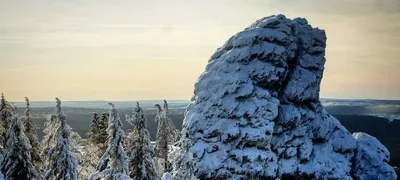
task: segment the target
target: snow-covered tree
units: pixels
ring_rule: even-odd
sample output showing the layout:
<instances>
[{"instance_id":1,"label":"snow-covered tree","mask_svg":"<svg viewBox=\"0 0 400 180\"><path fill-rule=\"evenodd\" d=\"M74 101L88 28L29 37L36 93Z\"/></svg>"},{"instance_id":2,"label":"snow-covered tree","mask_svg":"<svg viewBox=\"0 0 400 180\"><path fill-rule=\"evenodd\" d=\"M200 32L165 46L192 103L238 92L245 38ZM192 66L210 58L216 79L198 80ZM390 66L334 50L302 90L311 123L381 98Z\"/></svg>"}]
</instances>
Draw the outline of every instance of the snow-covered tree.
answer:
<instances>
[{"instance_id":1,"label":"snow-covered tree","mask_svg":"<svg viewBox=\"0 0 400 180\"><path fill-rule=\"evenodd\" d=\"M3 161L1 164L1 170L4 174L4 178L8 180L33 179L31 180L40 179L39 173L32 163L30 153L29 151L30 147L29 140L22 131L21 120L17 116L13 116L12 125L10 129L7 133L7 149L6 149Z\"/></svg>"},{"instance_id":2,"label":"snow-covered tree","mask_svg":"<svg viewBox=\"0 0 400 180\"><path fill-rule=\"evenodd\" d=\"M44 151L50 148L55 146L57 142L58 134L58 130L61 124L57 118L57 115L53 114L49 116L48 116L47 120L44 124L43 134L44 134L42 141L42 145L44 146Z\"/></svg>"},{"instance_id":3,"label":"snow-covered tree","mask_svg":"<svg viewBox=\"0 0 400 180\"><path fill-rule=\"evenodd\" d=\"M25 116L21 118L23 123L23 131L28 138L29 139L30 147L29 151L30 151L32 162L36 167L39 167L41 164L42 160L40 156L41 148L41 146L38 139L36 130L36 126L32 119L31 120L30 111L30 103L28 98L26 97L25 96L26 105Z\"/></svg>"},{"instance_id":4,"label":"snow-covered tree","mask_svg":"<svg viewBox=\"0 0 400 180\"><path fill-rule=\"evenodd\" d=\"M0 118L2 125L6 128L4 129L8 129L10 126L11 121L12 117L16 112L16 107L12 106L5 98L3 93L1 94L0 105Z\"/></svg>"},{"instance_id":5,"label":"snow-covered tree","mask_svg":"<svg viewBox=\"0 0 400 180\"><path fill-rule=\"evenodd\" d=\"M143 110L139 105L138 101L136 106L133 110L133 113L132 117L126 116L126 120L134 127L132 131L128 134L127 143L130 144L128 152L130 163L129 161L130 177L135 180L157 180L158 176L155 164L153 158L154 152L152 147L150 143L150 135L147 129L147 121L144 115Z\"/></svg>"},{"instance_id":6,"label":"snow-covered tree","mask_svg":"<svg viewBox=\"0 0 400 180\"><path fill-rule=\"evenodd\" d=\"M81 136L75 130L74 132L71 128L70 133L70 137L69 135L70 143L70 149L79 159L80 157L82 152L85 145L85 140L83 140Z\"/></svg>"},{"instance_id":7,"label":"snow-covered tree","mask_svg":"<svg viewBox=\"0 0 400 180\"><path fill-rule=\"evenodd\" d=\"M0 147L0 165L1 167L1 162L2 162L4 157L4 153L5 153L2 147Z\"/></svg>"},{"instance_id":8,"label":"snow-covered tree","mask_svg":"<svg viewBox=\"0 0 400 180\"><path fill-rule=\"evenodd\" d=\"M122 180L131 179L129 176L128 157L123 147L125 139L125 134L122 128L122 124L118 113L116 108L115 108L114 104L110 103L108 104L111 106L109 114L110 115L108 124L109 124L107 129L108 135L108 147L106 151L102 156L97 166L96 171L89 176L89 180L96 180L100 179L109 180Z\"/></svg>"},{"instance_id":9,"label":"snow-covered tree","mask_svg":"<svg viewBox=\"0 0 400 180\"><path fill-rule=\"evenodd\" d=\"M66 121L66 117L61 108L61 102L59 98L56 98L56 104L57 102L56 108L57 120L61 122L61 124L59 127L58 140L56 146L48 151L48 156L49 162L46 169L45 174L45 179L53 179L74 180L78 180L78 163L75 155L70 149L70 142L69 138L70 134L70 128Z\"/></svg>"},{"instance_id":10,"label":"snow-covered tree","mask_svg":"<svg viewBox=\"0 0 400 180\"><path fill-rule=\"evenodd\" d=\"M47 121L44 124L42 144L43 148L41 153L40 155L42 162L42 164L41 169L44 170L47 168L47 164L49 164L49 157L48 155L50 152L55 146L57 142L58 133L58 129L59 129L61 123L57 120L57 115L53 114L47 117Z\"/></svg>"},{"instance_id":11,"label":"snow-covered tree","mask_svg":"<svg viewBox=\"0 0 400 180\"><path fill-rule=\"evenodd\" d=\"M88 137L88 141L92 141L92 142L96 141L97 138L95 137L99 135L99 130L98 125L99 127L100 118L97 113L93 113L92 115L92 119L90 124L89 127L89 131L90 132L86 133L86 136Z\"/></svg>"},{"instance_id":12,"label":"snow-covered tree","mask_svg":"<svg viewBox=\"0 0 400 180\"><path fill-rule=\"evenodd\" d=\"M16 112L16 108L9 104L5 98L3 93L1 94L0 105L0 124L1 122L0 133L1 137L0 140L2 143L4 148L6 145L7 140L5 139L7 130L10 128L10 125L12 117Z\"/></svg>"},{"instance_id":13,"label":"snow-covered tree","mask_svg":"<svg viewBox=\"0 0 400 180\"><path fill-rule=\"evenodd\" d=\"M178 136L178 132L175 127L169 115L168 103L164 99L164 108L163 108L158 104L154 105L157 107L158 111L157 116L156 114L155 120L158 124L157 128L156 141L155 147L156 159L160 178L165 172L171 171L170 170L170 161L169 163L168 158L169 146L170 146L174 144Z\"/></svg>"},{"instance_id":14,"label":"snow-covered tree","mask_svg":"<svg viewBox=\"0 0 400 180\"><path fill-rule=\"evenodd\" d=\"M89 132L86 134L88 137L87 144L81 157L80 162L79 177L82 179L87 179L91 173L95 171L100 158L104 153L107 148L107 139L108 133L107 135L108 119L108 113L103 113L100 118L97 113L93 113L92 119Z\"/></svg>"},{"instance_id":15,"label":"snow-covered tree","mask_svg":"<svg viewBox=\"0 0 400 180\"><path fill-rule=\"evenodd\" d=\"M44 124L43 134L44 134L42 141L43 150L42 151L40 155L42 162L42 168L45 169L50 160L48 154L54 149L58 142L59 137L61 133L61 122L56 114L51 114L53 115L48 116L47 120ZM69 148L75 155L78 159L81 155L81 150L83 146L82 143L82 139L78 133L73 131L70 128L69 141Z\"/></svg>"},{"instance_id":16,"label":"snow-covered tree","mask_svg":"<svg viewBox=\"0 0 400 180\"><path fill-rule=\"evenodd\" d=\"M101 117L99 117L97 113L94 113L92 117L92 120L89 128L89 132L85 135L88 137L88 141L95 144L104 144L107 140L108 135L106 130L108 126L108 113L103 113Z\"/></svg>"},{"instance_id":17,"label":"snow-covered tree","mask_svg":"<svg viewBox=\"0 0 400 180\"><path fill-rule=\"evenodd\" d=\"M101 116L100 121L98 128L99 128L102 135L97 137L96 139L97 139L99 143L103 143L107 141L108 139L108 135L107 131L109 119L109 113L107 112L103 112Z\"/></svg>"},{"instance_id":18,"label":"snow-covered tree","mask_svg":"<svg viewBox=\"0 0 400 180\"><path fill-rule=\"evenodd\" d=\"M173 162L172 167L172 172L171 170L172 178L174 180L198 180L195 175L195 171L196 171L192 154L189 150L189 149L192 145L189 139L183 139L177 143L178 147L180 147L181 148L176 148L170 153L169 158L168 156L170 162Z\"/></svg>"},{"instance_id":19,"label":"snow-covered tree","mask_svg":"<svg viewBox=\"0 0 400 180\"><path fill-rule=\"evenodd\" d=\"M161 178L161 180L173 180L173 176L168 172L166 173L164 173Z\"/></svg>"}]
</instances>

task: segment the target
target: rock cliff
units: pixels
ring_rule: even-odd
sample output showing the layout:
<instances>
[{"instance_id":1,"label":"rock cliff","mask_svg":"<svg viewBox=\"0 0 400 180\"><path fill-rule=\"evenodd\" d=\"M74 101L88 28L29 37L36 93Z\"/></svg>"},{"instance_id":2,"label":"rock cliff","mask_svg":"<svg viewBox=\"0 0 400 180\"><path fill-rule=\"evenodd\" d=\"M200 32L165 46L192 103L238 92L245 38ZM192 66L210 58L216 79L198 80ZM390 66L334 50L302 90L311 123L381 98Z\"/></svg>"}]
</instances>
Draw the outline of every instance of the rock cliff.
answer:
<instances>
[{"instance_id":1,"label":"rock cliff","mask_svg":"<svg viewBox=\"0 0 400 180\"><path fill-rule=\"evenodd\" d=\"M366 134L351 134L332 116L325 111L319 100L320 85L323 74L325 59L326 36L324 30L312 27L304 18L288 19L283 14L262 18L232 37L212 55L205 70L196 83L192 102L187 108L183 125L182 136L193 144L189 149L194 158L197 177L201 179L272 179L276 178L315 179L396 179L396 175L392 167L388 165L389 154L386 148L376 139Z\"/></svg>"}]
</instances>

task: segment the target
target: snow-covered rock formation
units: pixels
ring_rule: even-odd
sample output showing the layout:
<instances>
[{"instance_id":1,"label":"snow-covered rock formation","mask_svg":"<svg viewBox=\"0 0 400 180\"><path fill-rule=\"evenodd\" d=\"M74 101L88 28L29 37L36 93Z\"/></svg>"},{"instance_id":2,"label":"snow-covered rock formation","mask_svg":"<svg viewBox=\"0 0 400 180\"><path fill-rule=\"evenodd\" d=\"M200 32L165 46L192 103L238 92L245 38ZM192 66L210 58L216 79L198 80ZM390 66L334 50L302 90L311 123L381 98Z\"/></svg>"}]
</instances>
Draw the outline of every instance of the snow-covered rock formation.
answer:
<instances>
[{"instance_id":1,"label":"snow-covered rock formation","mask_svg":"<svg viewBox=\"0 0 400 180\"><path fill-rule=\"evenodd\" d=\"M325 31L309 26L307 19L299 18L291 20L282 15L261 18L241 32L237 33L213 54L205 70L196 83L193 99L186 112L183 127L182 137L193 142L189 149L194 158L197 177L201 179L269 179L273 178L318 179L397 179L394 170L387 164L389 153L375 138L365 135L353 137L336 119L325 111L319 100L320 85L324 69L326 40Z\"/></svg>"},{"instance_id":2,"label":"snow-covered rock formation","mask_svg":"<svg viewBox=\"0 0 400 180\"><path fill-rule=\"evenodd\" d=\"M357 152L354 158L354 165L352 170L354 175L357 179L371 179L372 176L375 179L388 179L391 175L393 173L393 169L390 165L386 164L389 160L389 153L388 149L379 142L379 140L365 133L353 133L353 137L357 139Z\"/></svg>"}]
</instances>

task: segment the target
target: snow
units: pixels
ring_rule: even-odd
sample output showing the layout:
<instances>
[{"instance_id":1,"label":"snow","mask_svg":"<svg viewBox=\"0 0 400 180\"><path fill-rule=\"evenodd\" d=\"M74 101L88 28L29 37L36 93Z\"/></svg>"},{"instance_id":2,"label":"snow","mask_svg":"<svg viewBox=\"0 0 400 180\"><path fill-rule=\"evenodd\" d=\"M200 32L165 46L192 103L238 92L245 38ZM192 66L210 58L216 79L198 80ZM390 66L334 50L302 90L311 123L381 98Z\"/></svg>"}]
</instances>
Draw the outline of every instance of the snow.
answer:
<instances>
[{"instance_id":1,"label":"snow","mask_svg":"<svg viewBox=\"0 0 400 180\"><path fill-rule=\"evenodd\" d=\"M153 148L150 144L150 134L147 129L147 121L144 114L143 109L140 107L138 101L136 106L133 110L133 114L131 117L126 114L127 121L131 123L134 127L132 131L128 133L126 140L126 144L127 152L129 159L130 177L137 180L142 179L155 180L159 179L158 177L156 164L153 159L154 153L155 155Z\"/></svg>"},{"instance_id":2,"label":"snow","mask_svg":"<svg viewBox=\"0 0 400 180\"><path fill-rule=\"evenodd\" d=\"M4 179L39 179L40 176L33 164L31 162L31 156L29 151L30 147L29 140L22 131L21 121L19 117L13 115L12 120L11 128L7 132L6 138L7 140L6 150L1 165L1 170L4 175Z\"/></svg>"},{"instance_id":3,"label":"snow","mask_svg":"<svg viewBox=\"0 0 400 180\"><path fill-rule=\"evenodd\" d=\"M373 177L376 179L389 180L396 179L396 175L392 167L388 164L390 157L388 149L383 145L376 138L364 133L358 132L360 133L353 133L354 138L357 140L357 152L355 158L355 169L353 170L356 177L360 179L368 179L369 177Z\"/></svg>"},{"instance_id":4,"label":"snow","mask_svg":"<svg viewBox=\"0 0 400 180\"><path fill-rule=\"evenodd\" d=\"M192 153L195 162L196 176L201 179L269 179L287 177L298 179L312 178L317 179L349 179L361 176L365 179L375 179L373 174L362 173L352 165L354 158L363 156L372 157L376 152L368 155L366 151L359 151L362 144L358 139L353 137L336 119L325 111L319 99L320 86L324 69L326 40L325 32L317 28L312 28L305 19L299 18L291 20L282 15L277 15L260 19L241 32L232 37L212 55L203 74L199 78L195 85L194 95L191 104L188 106L183 124L182 139L193 144L187 149ZM380 158L375 161L373 165L360 161L360 167L370 168L372 172L383 174L388 179L396 178L393 168L387 165L387 159ZM373 166L383 167L385 171L372 170Z\"/></svg>"},{"instance_id":5,"label":"snow","mask_svg":"<svg viewBox=\"0 0 400 180\"><path fill-rule=\"evenodd\" d=\"M58 98L56 98L56 103L57 103L56 107L57 121L61 122L61 124L56 131L60 133L52 134L57 136L57 141L55 147L51 147L47 153L48 163L45 172L44 179L65 179L78 180L78 162L75 154L71 151L70 144L70 129L71 129L67 123L67 119L61 107L61 100Z\"/></svg>"},{"instance_id":6,"label":"snow","mask_svg":"<svg viewBox=\"0 0 400 180\"><path fill-rule=\"evenodd\" d=\"M161 180L172 180L173 179L171 174L169 173L164 173L162 177L161 176Z\"/></svg>"},{"instance_id":7,"label":"snow","mask_svg":"<svg viewBox=\"0 0 400 180\"><path fill-rule=\"evenodd\" d=\"M174 144L177 139L179 135L179 133L176 129L170 117L169 118L169 113L168 104L166 100L164 100L164 104L162 109L159 104L154 105L158 108L158 112L155 118L155 122L158 123L157 128L156 140L155 149L155 162L156 162L159 175L158 177L161 177L164 173L169 171L171 169L171 165L169 161L168 160L169 146Z\"/></svg>"},{"instance_id":8,"label":"snow","mask_svg":"<svg viewBox=\"0 0 400 180\"><path fill-rule=\"evenodd\" d=\"M41 144L40 144L38 139L36 130L36 126L30 115L30 105L29 98L25 97L26 105L25 116L22 117L21 120L23 124L23 131L29 140L30 147L29 152L30 150L32 164L36 166L36 168L39 168L40 163L42 163L42 159L40 158Z\"/></svg>"},{"instance_id":9,"label":"snow","mask_svg":"<svg viewBox=\"0 0 400 180\"><path fill-rule=\"evenodd\" d=\"M193 155L188 149L191 145L191 141L190 141L183 139L183 141L181 141L177 142L177 146L171 146L171 150L169 153L168 160L171 162L175 162L171 165L173 165L172 170L170 173L172 174L172 179L175 180L183 180L181 179L190 180L198 180L194 173L196 169L195 168L193 159Z\"/></svg>"},{"instance_id":10,"label":"snow","mask_svg":"<svg viewBox=\"0 0 400 180\"><path fill-rule=\"evenodd\" d=\"M110 179L112 176L112 179L119 179L123 180L127 179L131 179L129 176L128 157L125 151L123 146L125 137L125 133L122 129L122 124L118 112L113 103L109 103L110 107L109 116L110 114L107 131L108 135L108 147L106 151L102 156L99 161L97 166L96 171L91 174L88 179L92 180L97 179Z\"/></svg>"}]
</instances>

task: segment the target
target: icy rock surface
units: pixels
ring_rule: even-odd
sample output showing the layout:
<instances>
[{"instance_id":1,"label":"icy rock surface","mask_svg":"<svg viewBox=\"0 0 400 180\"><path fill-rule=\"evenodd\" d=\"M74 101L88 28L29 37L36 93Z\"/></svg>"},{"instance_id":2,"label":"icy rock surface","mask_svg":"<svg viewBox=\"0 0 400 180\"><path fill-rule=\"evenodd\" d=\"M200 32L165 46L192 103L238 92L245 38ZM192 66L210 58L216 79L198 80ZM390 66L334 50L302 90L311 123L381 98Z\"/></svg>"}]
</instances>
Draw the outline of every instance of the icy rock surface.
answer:
<instances>
[{"instance_id":1,"label":"icy rock surface","mask_svg":"<svg viewBox=\"0 0 400 180\"><path fill-rule=\"evenodd\" d=\"M194 158L196 169L196 176L201 179L269 179L273 178L318 179L350 179L360 177L364 179L397 179L393 168L387 165L388 157L388 152L376 139L370 144L371 138L355 138L333 117L326 112L320 102L319 97L320 85L324 69L325 57L326 37L324 31L310 26L306 19L298 18L291 20L282 15L277 15L260 19L241 32L232 37L212 55L205 70L196 83L192 103L188 106L185 116L182 137L192 141L193 145L190 150ZM374 150L379 148L385 152Z\"/></svg>"},{"instance_id":2,"label":"icy rock surface","mask_svg":"<svg viewBox=\"0 0 400 180\"><path fill-rule=\"evenodd\" d=\"M375 179L391 179L395 174L392 167L388 164L390 155L388 149L383 145L376 138L364 133L353 133L353 137L357 139L357 153L354 159L354 167L352 171L354 171L354 176L358 179L368 179L371 177L375 177Z\"/></svg>"}]
</instances>

